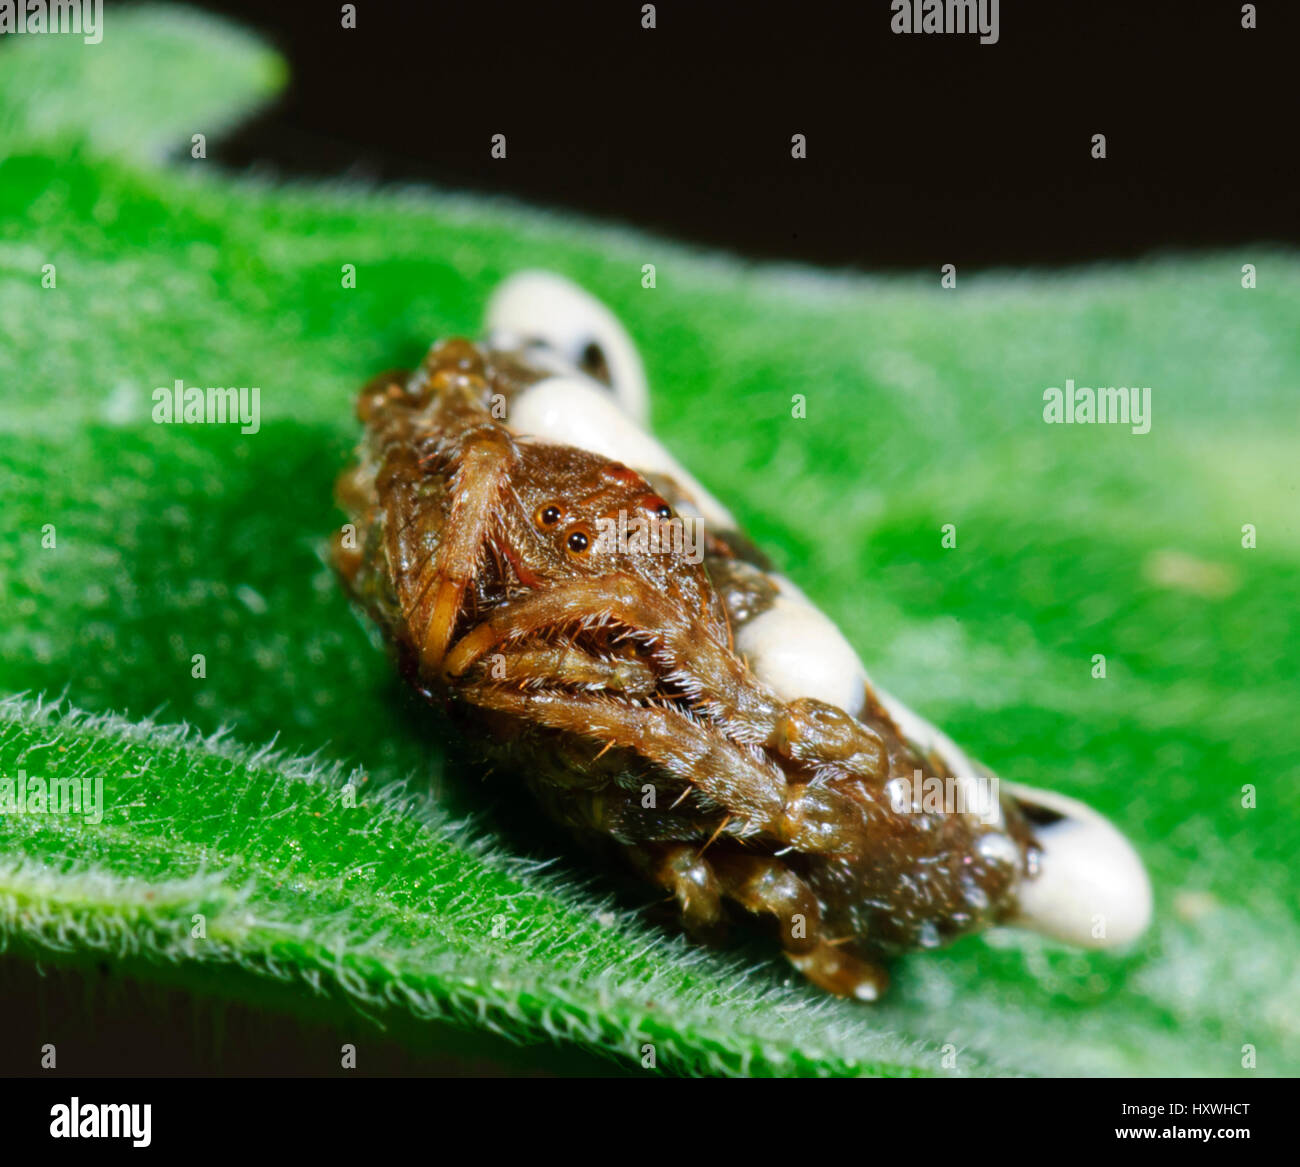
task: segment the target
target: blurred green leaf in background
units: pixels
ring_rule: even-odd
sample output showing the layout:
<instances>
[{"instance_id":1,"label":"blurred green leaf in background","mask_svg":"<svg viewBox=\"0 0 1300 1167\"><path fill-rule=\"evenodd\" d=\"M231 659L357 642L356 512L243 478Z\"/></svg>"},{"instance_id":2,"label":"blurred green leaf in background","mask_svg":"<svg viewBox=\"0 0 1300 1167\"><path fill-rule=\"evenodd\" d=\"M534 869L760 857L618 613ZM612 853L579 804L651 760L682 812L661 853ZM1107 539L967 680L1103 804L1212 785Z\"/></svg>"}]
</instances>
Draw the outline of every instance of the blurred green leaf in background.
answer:
<instances>
[{"instance_id":1,"label":"blurred green leaf in background","mask_svg":"<svg viewBox=\"0 0 1300 1167\"><path fill-rule=\"evenodd\" d=\"M1298 694L1300 259L1269 247L1051 275L974 274L945 292L936 272L889 280L760 265L490 200L349 185L270 185L191 157L192 134L210 139L276 93L285 68L262 44L230 26L176 9L115 13L101 46L50 36L0 43L0 694L0 777L102 778L104 816L0 814L0 945L11 960L53 970L99 966L199 998L316 1000L329 1017L367 1017L406 1042L495 1032L556 1060L577 1052L615 1068L683 1074L1300 1074ZM323 545L338 522L331 484L356 439L354 390L378 370L415 363L434 337L475 332L487 293L524 266L562 271L606 300L635 334L649 366L658 432L852 639L882 683L943 726L1004 777L1080 796L1112 817L1140 847L1156 884L1157 923L1127 954L1083 954L1004 930L900 962L891 995L875 1009L820 997L760 943L704 952L671 933L573 852L501 827L491 808L523 793L445 762L438 728L408 700L323 562ZM1043 424L1042 391L1065 382L1152 385L1152 430ZM181 378L188 385L259 385L261 427L153 424L152 391ZM1242 289L1241 264L1257 265L1258 288ZM642 264L656 264L657 288L641 288Z\"/></svg>"}]
</instances>

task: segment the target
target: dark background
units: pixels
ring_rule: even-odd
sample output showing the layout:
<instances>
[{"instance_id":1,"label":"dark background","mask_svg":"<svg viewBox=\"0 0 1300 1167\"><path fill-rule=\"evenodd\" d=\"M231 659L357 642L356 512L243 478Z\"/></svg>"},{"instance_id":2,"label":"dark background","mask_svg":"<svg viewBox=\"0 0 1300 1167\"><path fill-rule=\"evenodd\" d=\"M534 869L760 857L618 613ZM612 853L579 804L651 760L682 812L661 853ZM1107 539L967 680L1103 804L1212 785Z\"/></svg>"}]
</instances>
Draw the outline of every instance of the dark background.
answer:
<instances>
[{"instance_id":1,"label":"dark background","mask_svg":"<svg viewBox=\"0 0 1300 1167\"><path fill-rule=\"evenodd\" d=\"M506 194L537 205L561 207L747 255L862 268L1053 264L1266 241L1299 243L1294 0L1258 2L1260 29L1243 31L1238 0L1002 0L999 43L981 46L977 36L893 35L889 0L842 4L756 4L671 0L657 4L658 28L641 29L641 1L358 0L358 29L342 30L339 4L228 0L199 5L260 29L289 59L293 79L284 100L210 151L223 164L292 176L346 176L381 182L416 180L454 189ZM1107 134L1108 159L1091 159L1091 134ZM507 134L507 160L489 158L490 137ZM808 159L789 157L794 132L808 135Z\"/></svg>"}]
</instances>

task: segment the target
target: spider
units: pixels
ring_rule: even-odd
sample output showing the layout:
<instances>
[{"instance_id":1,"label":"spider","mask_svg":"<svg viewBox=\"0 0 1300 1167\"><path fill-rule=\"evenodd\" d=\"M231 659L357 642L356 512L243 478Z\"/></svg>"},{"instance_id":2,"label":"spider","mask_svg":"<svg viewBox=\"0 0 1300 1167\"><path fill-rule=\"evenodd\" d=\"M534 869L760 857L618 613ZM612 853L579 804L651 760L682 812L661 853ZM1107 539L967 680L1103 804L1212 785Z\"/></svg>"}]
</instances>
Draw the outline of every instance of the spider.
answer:
<instances>
[{"instance_id":1,"label":"spider","mask_svg":"<svg viewBox=\"0 0 1300 1167\"><path fill-rule=\"evenodd\" d=\"M548 273L520 273L500 288L488 308L486 340L437 342L417 371L379 376L361 391L356 410L365 430L357 461L339 480L337 496L350 521L334 539L334 559L344 585L393 644L403 673L424 698L444 706L490 759L506 758L550 816L591 844L612 845L675 900L684 928L701 939L717 939L731 905L770 918L785 955L811 982L836 995L874 1001L889 983L885 964L898 953L935 947L990 925L1014 923L1092 948L1124 943L1142 933L1150 916L1150 887L1136 853L1107 820L1064 796L998 783L934 728L871 681L842 634L738 532L734 518L648 432L646 381L636 349L618 321L580 288Z\"/></svg>"}]
</instances>

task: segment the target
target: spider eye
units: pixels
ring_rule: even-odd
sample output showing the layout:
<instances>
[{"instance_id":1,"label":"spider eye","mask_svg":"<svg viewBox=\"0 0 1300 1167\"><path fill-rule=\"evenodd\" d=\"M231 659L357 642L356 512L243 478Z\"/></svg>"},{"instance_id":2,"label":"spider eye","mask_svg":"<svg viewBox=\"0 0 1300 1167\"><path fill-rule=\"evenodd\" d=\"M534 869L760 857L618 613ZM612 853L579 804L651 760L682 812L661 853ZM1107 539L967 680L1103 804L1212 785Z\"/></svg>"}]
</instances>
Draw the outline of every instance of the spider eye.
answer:
<instances>
[{"instance_id":1,"label":"spider eye","mask_svg":"<svg viewBox=\"0 0 1300 1167\"><path fill-rule=\"evenodd\" d=\"M672 516L672 509L665 499L657 494L652 493L641 496L640 505L644 510L662 520L669 520Z\"/></svg>"},{"instance_id":2,"label":"spider eye","mask_svg":"<svg viewBox=\"0 0 1300 1167\"><path fill-rule=\"evenodd\" d=\"M588 535L584 532L580 530L575 530L568 535L567 544L571 551L578 554L584 553L588 549L590 542Z\"/></svg>"},{"instance_id":3,"label":"spider eye","mask_svg":"<svg viewBox=\"0 0 1300 1167\"><path fill-rule=\"evenodd\" d=\"M538 509L536 516L536 521L540 526L549 527L554 525L559 521L562 516L562 510L554 504L550 504Z\"/></svg>"}]
</instances>

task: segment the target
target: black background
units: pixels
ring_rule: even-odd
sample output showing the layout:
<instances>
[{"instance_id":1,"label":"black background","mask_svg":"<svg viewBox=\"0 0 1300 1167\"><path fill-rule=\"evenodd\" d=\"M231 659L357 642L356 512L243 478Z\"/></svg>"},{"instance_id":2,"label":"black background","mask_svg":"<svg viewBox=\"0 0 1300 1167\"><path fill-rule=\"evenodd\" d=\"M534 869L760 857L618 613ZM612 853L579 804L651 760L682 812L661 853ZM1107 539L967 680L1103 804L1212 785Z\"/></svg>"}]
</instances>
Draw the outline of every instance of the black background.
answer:
<instances>
[{"instance_id":1,"label":"black background","mask_svg":"<svg viewBox=\"0 0 1300 1167\"><path fill-rule=\"evenodd\" d=\"M893 35L889 0L840 5L662 2L654 31L641 29L641 0L553 3L358 0L358 28L342 30L339 4L231 0L201 5L261 30L289 59L293 79L282 101L209 152L226 165L292 176L346 176L382 182L414 180L561 207L752 256L865 268L1016 266L1130 257L1154 251L1272 241L1300 243L1296 187L1297 113L1292 0L1258 2L1259 29L1244 31L1238 0L1002 0L999 43L981 46L975 36ZM790 158L790 137L798 131L808 138L807 160ZM1091 134L1107 134L1108 159L1091 159ZM507 134L508 158L490 159L490 138Z\"/></svg>"}]
</instances>

